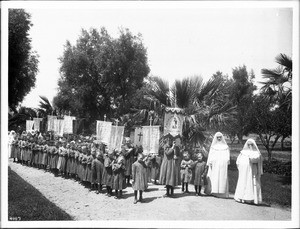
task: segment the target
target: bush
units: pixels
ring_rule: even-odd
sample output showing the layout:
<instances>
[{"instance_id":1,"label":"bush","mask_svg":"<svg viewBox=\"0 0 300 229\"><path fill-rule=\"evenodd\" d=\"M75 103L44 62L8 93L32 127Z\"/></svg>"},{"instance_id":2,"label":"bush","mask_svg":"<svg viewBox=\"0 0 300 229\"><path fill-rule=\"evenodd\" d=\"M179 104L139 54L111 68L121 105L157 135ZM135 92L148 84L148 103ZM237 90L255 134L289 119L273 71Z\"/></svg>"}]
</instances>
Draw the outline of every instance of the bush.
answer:
<instances>
[{"instance_id":1,"label":"bush","mask_svg":"<svg viewBox=\"0 0 300 229\"><path fill-rule=\"evenodd\" d=\"M263 163L263 167L264 173L268 173L280 175L285 176L291 176L291 172L292 166L291 162L284 162L274 159L270 160L272 161L264 161Z\"/></svg>"}]
</instances>

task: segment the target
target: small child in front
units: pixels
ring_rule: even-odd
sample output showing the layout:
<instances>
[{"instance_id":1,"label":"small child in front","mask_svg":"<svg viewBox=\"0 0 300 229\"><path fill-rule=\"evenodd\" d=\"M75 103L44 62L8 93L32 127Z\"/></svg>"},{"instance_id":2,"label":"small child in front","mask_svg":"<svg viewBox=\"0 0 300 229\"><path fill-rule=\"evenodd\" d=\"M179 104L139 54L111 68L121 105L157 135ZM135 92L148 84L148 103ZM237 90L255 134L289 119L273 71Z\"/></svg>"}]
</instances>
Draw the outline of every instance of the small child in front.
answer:
<instances>
[{"instance_id":1,"label":"small child in front","mask_svg":"<svg viewBox=\"0 0 300 229\"><path fill-rule=\"evenodd\" d=\"M143 201L142 194L147 188L148 187L147 176L147 161L147 157L143 157L145 156L141 153L139 155L138 153L137 161L132 164L132 177L133 181L132 183L132 187L134 191L134 204L136 204L138 202L137 197L137 192L139 191L140 196L139 197L139 201L141 202Z\"/></svg>"},{"instance_id":2,"label":"small child in front","mask_svg":"<svg viewBox=\"0 0 300 229\"><path fill-rule=\"evenodd\" d=\"M190 158L190 156L188 152L186 150L183 154L183 156L184 160L182 160L181 165L181 172L180 170L181 175L182 189L182 193L187 192L185 193L189 193L188 186L189 182L190 183L192 176L192 170L193 162Z\"/></svg>"},{"instance_id":3,"label":"small child in front","mask_svg":"<svg viewBox=\"0 0 300 229\"><path fill-rule=\"evenodd\" d=\"M204 160L204 156L202 151L200 151L197 156L197 161L194 166L195 172L194 183L195 191L197 196L201 196L201 189L204 184L204 179L206 172L206 163Z\"/></svg>"}]
</instances>

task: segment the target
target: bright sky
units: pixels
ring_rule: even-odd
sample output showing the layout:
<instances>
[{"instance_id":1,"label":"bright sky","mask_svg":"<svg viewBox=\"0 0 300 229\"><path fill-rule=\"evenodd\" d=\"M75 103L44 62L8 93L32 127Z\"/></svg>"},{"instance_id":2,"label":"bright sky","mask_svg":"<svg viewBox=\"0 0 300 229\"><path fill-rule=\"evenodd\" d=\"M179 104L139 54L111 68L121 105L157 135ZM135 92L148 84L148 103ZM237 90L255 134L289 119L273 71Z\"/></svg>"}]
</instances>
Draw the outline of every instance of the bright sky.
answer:
<instances>
[{"instance_id":1,"label":"bright sky","mask_svg":"<svg viewBox=\"0 0 300 229\"><path fill-rule=\"evenodd\" d=\"M104 7L104 9L99 1L97 6L89 7L85 6L81 9L61 8L58 4L53 8L42 9L37 7L24 7L32 16L33 26L30 31L33 49L40 55L39 72L37 76L36 86L26 97L22 105L32 107L37 107L40 100L39 95L45 95L51 102L57 91L57 84L60 64L58 59L63 53L63 47L67 39L74 45L80 34L81 28L88 29L92 27L96 28L105 27L110 35L114 37L118 37L118 31L120 27L128 28L133 34L142 33L144 44L147 48L149 65L151 70L150 74L159 76L172 82L177 79L193 75L200 75L207 81L218 69L227 75L232 76L232 68L245 64L248 71L253 68L257 81L261 81L261 68L274 68L278 65L273 61L280 52L292 56L292 28L293 12L291 8L247 7L226 5L227 8L217 7L203 8L203 4L196 2L191 2L177 7L166 2L149 7L143 3L118 6L116 2Z\"/></svg>"}]
</instances>

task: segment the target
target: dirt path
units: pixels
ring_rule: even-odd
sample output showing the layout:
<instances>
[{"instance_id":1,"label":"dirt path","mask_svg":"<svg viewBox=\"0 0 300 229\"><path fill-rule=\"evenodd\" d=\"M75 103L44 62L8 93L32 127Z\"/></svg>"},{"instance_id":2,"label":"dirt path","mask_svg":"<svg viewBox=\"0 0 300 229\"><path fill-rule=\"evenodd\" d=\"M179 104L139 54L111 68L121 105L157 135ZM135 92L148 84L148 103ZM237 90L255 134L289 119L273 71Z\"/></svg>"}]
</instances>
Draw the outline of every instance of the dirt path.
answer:
<instances>
[{"instance_id":1,"label":"dirt path","mask_svg":"<svg viewBox=\"0 0 300 229\"><path fill-rule=\"evenodd\" d=\"M176 198L162 198L166 190L160 185L149 185L149 190L143 194L146 203L141 203L133 204L133 190L129 186L124 192L124 199L117 200L112 197L108 197L103 194L98 194L91 192L75 181L70 179L64 179L60 177L56 177L52 174L44 171L14 163L10 161L9 166L25 180L36 188L47 198L69 214L76 220L168 220L291 220L291 211L273 207L261 206L256 206L237 203L232 199L220 199L209 196L196 197L193 192L190 194L182 194L179 188L175 189ZM194 191L192 186L190 186L190 191Z\"/></svg>"}]
</instances>

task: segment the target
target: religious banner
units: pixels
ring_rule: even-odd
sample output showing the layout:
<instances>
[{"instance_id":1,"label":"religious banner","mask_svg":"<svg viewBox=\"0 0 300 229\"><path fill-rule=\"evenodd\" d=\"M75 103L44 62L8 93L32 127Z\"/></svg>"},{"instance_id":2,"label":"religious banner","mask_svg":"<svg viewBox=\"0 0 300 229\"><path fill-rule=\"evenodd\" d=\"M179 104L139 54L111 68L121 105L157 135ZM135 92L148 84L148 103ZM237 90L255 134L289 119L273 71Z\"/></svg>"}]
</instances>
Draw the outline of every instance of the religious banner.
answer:
<instances>
[{"instance_id":1,"label":"religious banner","mask_svg":"<svg viewBox=\"0 0 300 229\"><path fill-rule=\"evenodd\" d=\"M39 131L40 131L40 123L42 120L42 118L33 118L34 126L33 124L34 130Z\"/></svg>"},{"instance_id":2,"label":"religious banner","mask_svg":"<svg viewBox=\"0 0 300 229\"><path fill-rule=\"evenodd\" d=\"M76 117L72 116L64 116L64 133L71 134L73 134L73 120L76 120Z\"/></svg>"},{"instance_id":3,"label":"religious banner","mask_svg":"<svg viewBox=\"0 0 300 229\"><path fill-rule=\"evenodd\" d=\"M133 141L136 147L137 146L141 146L143 142L143 132L141 127L137 127L135 128L134 137L134 141Z\"/></svg>"},{"instance_id":4,"label":"religious banner","mask_svg":"<svg viewBox=\"0 0 300 229\"><path fill-rule=\"evenodd\" d=\"M183 114L183 110L179 108L166 108L165 112L164 123L164 135L170 134L171 135L174 137L180 135L182 135L182 129L184 118Z\"/></svg>"},{"instance_id":5,"label":"religious banner","mask_svg":"<svg viewBox=\"0 0 300 229\"><path fill-rule=\"evenodd\" d=\"M123 140L124 130L124 126L111 126L111 131L109 147L110 150L114 150L115 149L121 151L122 142Z\"/></svg>"},{"instance_id":6,"label":"religious banner","mask_svg":"<svg viewBox=\"0 0 300 229\"><path fill-rule=\"evenodd\" d=\"M143 140L142 139L143 153L144 155L148 155L150 153L154 154L158 154L159 148L160 131L159 128L161 126L143 126L142 130Z\"/></svg>"},{"instance_id":7,"label":"religious banner","mask_svg":"<svg viewBox=\"0 0 300 229\"><path fill-rule=\"evenodd\" d=\"M64 130L64 120L62 119L57 119L56 121L57 125L56 123L57 127L56 125L57 131L56 133L60 136L63 136Z\"/></svg>"},{"instance_id":8,"label":"religious banner","mask_svg":"<svg viewBox=\"0 0 300 229\"><path fill-rule=\"evenodd\" d=\"M49 115L47 117L48 122L47 123L47 130L50 131L54 131L55 126L54 125L54 120L58 119L57 118L57 116L53 116Z\"/></svg>"},{"instance_id":9,"label":"religious banner","mask_svg":"<svg viewBox=\"0 0 300 229\"><path fill-rule=\"evenodd\" d=\"M29 132L33 130L34 122L33 120L26 120L26 131Z\"/></svg>"},{"instance_id":10,"label":"religious banner","mask_svg":"<svg viewBox=\"0 0 300 229\"><path fill-rule=\"evenodd\" d=\"M112 129L112 122L100 121L97 120L96 131L97 139L98 141L107 144L108 146L110 142L110 138Z\"/></svg>"}]
</instances>

